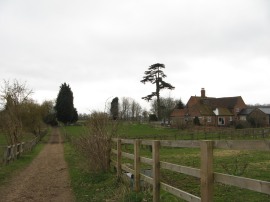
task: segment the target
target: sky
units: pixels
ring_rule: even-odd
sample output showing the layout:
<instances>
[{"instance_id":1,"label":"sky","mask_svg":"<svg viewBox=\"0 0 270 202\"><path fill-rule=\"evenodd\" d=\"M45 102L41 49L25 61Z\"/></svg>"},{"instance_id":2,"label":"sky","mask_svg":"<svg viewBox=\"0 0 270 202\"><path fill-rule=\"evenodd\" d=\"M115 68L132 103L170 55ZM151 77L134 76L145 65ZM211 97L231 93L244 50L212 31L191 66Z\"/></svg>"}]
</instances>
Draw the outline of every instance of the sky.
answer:
<instances>
[{"instance_id":1,"label":"sky","mask_svg":"<svg viewBox=\"0 0 270 202\"><path fill-rule=\"evenodd\" d=\"M101 0L97 1L81 0L74 1L68 0L0 0L0 84L5 80L17 80L27 85L35 93L31 96L38 102L56 99L61 85L65 82L70 85L74 98L74 105L80 113L89 113L95 110L103 111L110 106L111 100L115 97L129 97L137 101L144 108L148 110L150 104L140 98L155 91L155 86L149 83L144 85L140 82L149 66L156 63L162 63L167 67L163 70L167 77L165 81L172 84L176 89L162 91L162 96L182 100L184 105L191 96L200 96L201 88L205 88L207 97L226 97L241 96L246 104L270 104L270 1L266 0L181 0Z\"/></svg>"}]
</instances>

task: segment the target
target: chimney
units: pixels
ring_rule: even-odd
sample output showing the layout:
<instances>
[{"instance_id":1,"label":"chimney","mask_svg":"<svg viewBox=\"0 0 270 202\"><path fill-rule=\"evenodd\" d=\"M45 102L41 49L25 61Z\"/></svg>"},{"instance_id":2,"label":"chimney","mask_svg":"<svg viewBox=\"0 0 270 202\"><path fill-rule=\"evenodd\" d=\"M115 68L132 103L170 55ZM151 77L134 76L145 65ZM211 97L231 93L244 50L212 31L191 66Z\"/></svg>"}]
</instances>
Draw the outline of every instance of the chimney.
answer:
<instances>
[{"instance_id":1,"label":"chimney","mask_svg":"<svg viewBox=\"0 0 270 202\"><path fill-rule=\"evenodd\" d=\"M206 97L205 94L205 89L203 88L201 88L201 98L205 98Z\"/></svg>"}]
</instances>

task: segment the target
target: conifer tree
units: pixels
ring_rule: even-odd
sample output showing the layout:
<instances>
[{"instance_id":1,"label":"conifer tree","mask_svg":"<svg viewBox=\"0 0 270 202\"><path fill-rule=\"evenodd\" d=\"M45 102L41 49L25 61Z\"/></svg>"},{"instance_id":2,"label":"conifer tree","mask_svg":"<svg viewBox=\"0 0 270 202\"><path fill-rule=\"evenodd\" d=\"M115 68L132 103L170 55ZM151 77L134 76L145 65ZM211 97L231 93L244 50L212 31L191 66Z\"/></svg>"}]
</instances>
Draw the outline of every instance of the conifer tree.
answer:
<instances>
[{"instance_id":1,"label":"conifer tree","mask_svg":"<svg viewBox=\"0 0 270 202\"><path fill-rule=\"evenodd\" d=\"M157 97L157 112L158 112L157 116L160 121L161 116L160 97L160 91L163 89L168 89L172 90L176 87L174 87L169 83L165 82L163 79L167 77L162 70L163 68L164 70L165 66L164 64L157 63L152 65L148 68L148 71L145 71L145 75L141 81L143 83L149 82L153 84L155 84L156 88L155 92L153 92L150 94L144 97L141 98L144 99L148 101L152 100L153 97Z\"/></svg>"},{"instance_id":2,"label":"conifer tree","mask_svg":"<svg viewBox=\"0 0 270 202\"><path fill-rule=\"evenodd\" d=\"M73 93L70 87L70 86L65 83L61 85L60 88L56 101L55 109L56 113L57 120L65 124L65 125L69 123L73 123L77 121L78 117L77 111L74 107L73 102Z\"/></svg>"},{"instance_id":3,"label":"conifer tree","mask_svg":"<svg viewBox=\"0 0 270 202\"><path fill-rule=\"evenodd\" d=\"M119 113L119 106L118 99L119 101L118 97L116 97L112 100L111 104L111 108L110 109L111 115L113 119L114 120L118 119Z\"/></svg>"}]
</instances>

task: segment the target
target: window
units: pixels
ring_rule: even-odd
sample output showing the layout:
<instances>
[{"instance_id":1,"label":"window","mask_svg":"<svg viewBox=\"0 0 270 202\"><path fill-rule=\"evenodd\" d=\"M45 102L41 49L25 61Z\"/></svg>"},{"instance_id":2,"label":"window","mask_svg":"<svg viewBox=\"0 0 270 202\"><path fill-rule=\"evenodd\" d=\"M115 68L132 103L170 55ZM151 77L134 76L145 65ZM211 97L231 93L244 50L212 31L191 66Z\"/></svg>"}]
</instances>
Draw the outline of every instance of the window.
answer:
<instances>
[{"instance_id":1,"label":"window","mask_svg":"<svg viewBox=\"0 0 270 202\"><path fill-rule=\"evenodd\" d=\"M207 122L211 122L211 117L207 117Z\"/></svg>"},{"instance_id":2,"label":"window","mask_svg":"<svg viewBox=\"0 0 270 202\"><path fill-rule=\"evenodd\" d=\"M223 117L219 117L218 120L218 125L225 125L225 118Z\"/></svg>"},{"instance_id":3,"label":"window","mask_svg":"<svg viewBox=\"0 0 270 202\"><path fill-rule=\"evenodd\" d=\"M240 120L242 121L246 121L246 116L240 116Z\"/></svg>"}]
</instances>

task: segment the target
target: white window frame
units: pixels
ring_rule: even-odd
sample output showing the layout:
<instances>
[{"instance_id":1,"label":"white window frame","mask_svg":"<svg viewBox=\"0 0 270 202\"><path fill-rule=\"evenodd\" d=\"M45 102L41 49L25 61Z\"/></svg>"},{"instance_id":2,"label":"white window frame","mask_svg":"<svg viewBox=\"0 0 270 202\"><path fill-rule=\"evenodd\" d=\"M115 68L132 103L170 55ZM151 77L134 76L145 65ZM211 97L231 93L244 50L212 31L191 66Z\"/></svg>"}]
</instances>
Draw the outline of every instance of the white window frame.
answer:
<instances>
[{"instance_id":1,"label":"white window frame","mask_svg":"<svg viewBox=\"0 0 270 202\"><path fill-rule=\"evenodd\" d=\"M218 117L218 125L225 125L225 117ZM222 121L222 120L224 120ZM222 123L223 122L223 123Z\"/></svg>"}]
</instances>

